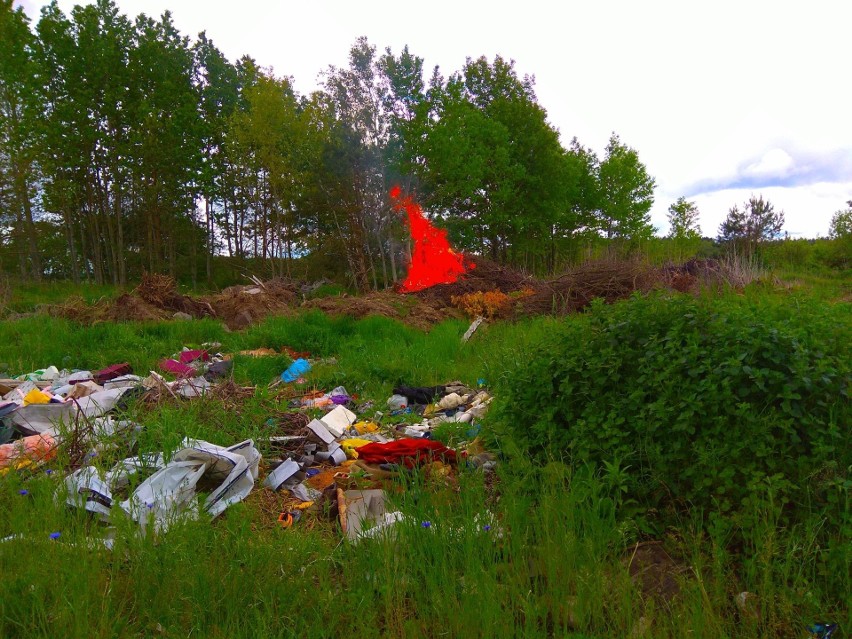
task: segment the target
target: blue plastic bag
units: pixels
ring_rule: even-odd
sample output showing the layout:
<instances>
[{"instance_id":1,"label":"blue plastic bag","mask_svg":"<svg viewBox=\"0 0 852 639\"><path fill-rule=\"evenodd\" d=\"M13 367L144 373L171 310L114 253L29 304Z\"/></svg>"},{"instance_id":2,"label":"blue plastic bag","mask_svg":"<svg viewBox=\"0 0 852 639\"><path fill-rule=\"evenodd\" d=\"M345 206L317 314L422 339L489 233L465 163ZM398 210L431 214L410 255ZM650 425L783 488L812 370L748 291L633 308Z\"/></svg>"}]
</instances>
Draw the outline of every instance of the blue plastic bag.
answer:
<instances>
[{"instance_id":1,"label":"blue plastic bag","mask_svg":"<svg viewBox=\"0 0 852 639\"><path fill-rule=\"evenodd\" d=\"M294 381L304 374L311 370L311 364L306 360L301 358L294 361L287 370L286 370L281 374L281 378L286 384Z\"/></svg>"}]
</instances>

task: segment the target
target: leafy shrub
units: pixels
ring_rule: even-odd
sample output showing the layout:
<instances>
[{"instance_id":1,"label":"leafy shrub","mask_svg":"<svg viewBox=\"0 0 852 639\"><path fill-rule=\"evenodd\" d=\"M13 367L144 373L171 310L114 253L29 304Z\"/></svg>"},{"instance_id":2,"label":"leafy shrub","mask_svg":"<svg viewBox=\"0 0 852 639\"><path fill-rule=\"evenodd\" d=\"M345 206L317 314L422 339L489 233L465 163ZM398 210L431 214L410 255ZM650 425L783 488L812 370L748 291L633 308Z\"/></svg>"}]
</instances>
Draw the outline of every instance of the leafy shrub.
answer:
<instances>
[{"instance_id":1,"label":"leafy shrub","mask_svg":"<svg viewBox=\"0 0 852 639\"><path fill-rule=\"evenodd\" d=\"M842 515L848 487L847 475L852 459L849 437L850 413L850 313L848 305L816 304L803 314L789 301L763 300L760 305L737 297L698 300L685 296L661 297L635 298L610 306L595 302L586 316L570 319L507 363L496 387L497 405L493 415L496 432L509 437L525 455L541 460L560 455L575 463L594 463L606 473L605 463L628 469L627 492L645 508L666 504L707 506L726 511L741 509L758 495L770 495L788 511L810 500L810 506L833 508Z\"/></svg>"}]
</instances>

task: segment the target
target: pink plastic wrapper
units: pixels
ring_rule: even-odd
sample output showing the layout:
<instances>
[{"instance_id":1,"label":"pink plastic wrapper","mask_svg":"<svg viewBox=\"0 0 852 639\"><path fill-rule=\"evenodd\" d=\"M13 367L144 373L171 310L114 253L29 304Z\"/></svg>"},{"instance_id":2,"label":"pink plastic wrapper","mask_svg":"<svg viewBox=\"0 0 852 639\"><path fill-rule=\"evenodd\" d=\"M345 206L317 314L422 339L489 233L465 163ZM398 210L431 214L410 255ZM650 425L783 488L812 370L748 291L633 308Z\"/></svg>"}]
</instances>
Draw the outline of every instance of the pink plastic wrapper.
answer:
<instances>
[{"instance_id":1,"label":"pink plastic wrapper","mask_svg":"<svg viewBox=\"0 0 852 639\"><path fill-rule=\"evenodd\" d=\"M190 377L195 375L196 373L195 369L185 364L172 359L161 360L159 364L160 369L164 371L180 377Z\"/></svg>"},{"instance_id":2,"label":"pink plastic wrapper","mask_svg":"<svg viewBox=\"0 0 852 639\"><path fill-rule=\"evenodd\" d=\"M196 350L181 351L179 358L181 363L187 364L196 360L200 359L203 361L209 361L209 355L206 350L194 349Z\"/></svg>"}]
</instances>

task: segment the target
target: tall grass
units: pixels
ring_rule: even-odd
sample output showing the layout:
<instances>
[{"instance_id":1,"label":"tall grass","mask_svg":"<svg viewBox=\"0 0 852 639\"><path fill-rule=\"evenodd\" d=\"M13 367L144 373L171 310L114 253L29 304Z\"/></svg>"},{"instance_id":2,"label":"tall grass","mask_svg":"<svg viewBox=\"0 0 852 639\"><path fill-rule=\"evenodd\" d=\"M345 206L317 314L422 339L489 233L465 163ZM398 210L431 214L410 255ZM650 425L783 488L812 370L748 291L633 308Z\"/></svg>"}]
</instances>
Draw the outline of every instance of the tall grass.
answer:
<instances>
[{"instance_id":1,"label":"tall grass","mask_svg":"<svg viewBox=\"0 0 852 639\"><path fill-rule=\"evenodd\" d=\"M391 537L351 544L342 540L335 522L318 511L288 530L275 527L267 511L276 498L258 486L247 501L233 506L218 520L184 521L158 537L140 535L135 525L114 514L115 545L111 552L98 543L105 527L55 499L62 479L60 465L33 473L9 473L0 479L0 530L0 548L0 636L5 637L454 637L777 637L804 637L803 624L829 614L848 627L849 581L848 554L836 556L844 592L825 592L826 576L814 571L823 549L815 544L815 521L782 528L769 496L751 507L756 525L742 548L730 547L736 524L715 512L696 512L662 537L678 587L674 596L660 596L635 579L637 531L619 516L626 506L617 475L520 458L500 465L495 476L461 465L456 482L425 469L402 478L390 492L391 502L406 515ZM466 322L443 322L426 334L379 317L358 321L310 313L291 319L274 318L243 333L229 333L214 321L82 326L52 318L0 323L0 358L17 374L51 364L90 368L128 360L141 375L183 345L220 340L225 351L285 345L338 361L317 366L311 380L325 388L339 384L380 407L395 383L436 384L456 378L468 383L497 378L500 358L529 356L528 344L553 331L557 320L541 319L482 327L467 345L460 342ZM265 387L289 362L288 358L251 359L235 358L235 380L259 385L256 395L236 411L210 398L133 413L145 426L138 443L139 452L173 450L185 435L226 444L251 436L259 441L269 433L268 418L282 407ZM758 615L737 608L735 597L746 590L756 596ZM128 451L116 450L93 460L106 468Z\"/></svg>"}]
</instances>

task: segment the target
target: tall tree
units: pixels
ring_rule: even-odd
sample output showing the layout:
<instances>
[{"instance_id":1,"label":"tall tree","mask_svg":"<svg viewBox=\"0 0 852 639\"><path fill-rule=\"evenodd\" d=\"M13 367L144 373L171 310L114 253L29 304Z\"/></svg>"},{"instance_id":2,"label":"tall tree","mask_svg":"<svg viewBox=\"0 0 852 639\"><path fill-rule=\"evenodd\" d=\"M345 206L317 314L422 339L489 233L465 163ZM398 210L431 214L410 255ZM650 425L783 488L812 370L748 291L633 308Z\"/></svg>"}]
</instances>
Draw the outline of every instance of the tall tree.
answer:
<instances>
[{"instance_id":1,"label":"tall tree","mask_svg":"<svg viewBox=\"0 0 852 639\"><path fill-rule=\"evenodd\" d=\"M730 209L728 215L719 228L719 241L729 242L751 253L760 242L780 237L785 220L783 211L776 212L773 205L761 195L756 198L753 194L744 204L742 210L736 205Z\"/></svg>"},{"instance_id":2,"label":"tall tree","mask_svg":"<svg viewBox=\"0 0 852 639\"><path fill-rule=\"evenodd\" d=\"M208 283L212 278L212 258L218 247L216 228L216 214L217 208L227 217L227 203L226 178L228 171L226 140L229 121L238 106L240 97L239 78L237 70L202 31L193 49L195 56L194 81L199 93L199 99L202 154L202 165L199 177L199 191L204 203L206 244L207 248L205 267ZM226 238L230 247L232 241L228 232Z\"/></svg>"},{"instance_id":3,"label":"tall tree","mask_svg":"<svg viewBox=\"0 0 852 639\"><path fill-rule=\"evenodd\" d=\"M377 273L369 241L381 230L381 220L389 214L384 158L388 142L390 122L385 108L385 89L379 81L379 72L375 48L363 37L357 40L350 51L348 68L330 67L324 74L323 84L338 132L331 139L336 147L332 155L337 166L336 174L341 181L340 202L341 215L335 218L341 237L345 241L347 260L357 288L362 292L370 288L370 273L373 278L373 286L377 286ZM345 170L339 171L341 159L347 164Z\"/></svg>"},{"instance_id":4,"label":"tall tree","mask_svg":"<svg viewBox=\"0 0 852 639\"><path fill-rule=\"evenodd\" d=\"M437 209L454 239L464 248L488 253L495 259L533 266L548 259L551 240L566 204L565 184L567 167L557 133L548 123L545 110L537 103L532 78L518 78L513 63L498 56L491 63L485 58L468 60L462 72L452 75L446 82L435 72L429 93L433 109L423 146L424 161L418 170L427 193L427 204Z\"/></svg>"},{"instance_id":5,"label":"tall tree","mask_svg":"<svg viewBox=\"0 0 852 639\"><path fill-rule=\"evenodd\" d=\"M654 228L650 222L650 212L654 199L655 179L649 175L645 166L639 159L636 150L622 143L619 137L613 132L606 149L605 157L599 167L600 201L600 228L607 238L644 239L653 236Z\"/></svg>"},{"instance_id":6,"label":"tall tree","mask_svg":"<svg viewBox=\"0 0 852 639\"><path fill-rule=\"evenodd\" d=\"M698 220L700 213L694 201L688 201L682 196L668 208L668 219L670 227L668 236L673 239L682 240L701 238L701 232Z\"/></svg>"},{"instance_id":7,"label":"tall tree","mask_svg":"<svg viewBox=\"0 0 852 639\"><path fill-rule=\"evenodd\" d=\"M38 249L33 204L38 177L37 156L38 143L37 136L41 105L33 52L35 40L29 26L29 20L21 8L14 9L12 0L0 0L0 187L4 192L14 220L12 238L19 256L20 276L40 279L42 274L41 260Z\"/></svg>"},{"instance_id":8,"label":"tall tree","mask_svg":"<svg viewBox=\"0 0 852 639\"><path fill-rule=\"evenodd\" d=\"M832 216L829 227L829 236L831 239L852 238L852 201L847 201L849 208L836 211Z\"/></svg>"}]
</instances>

